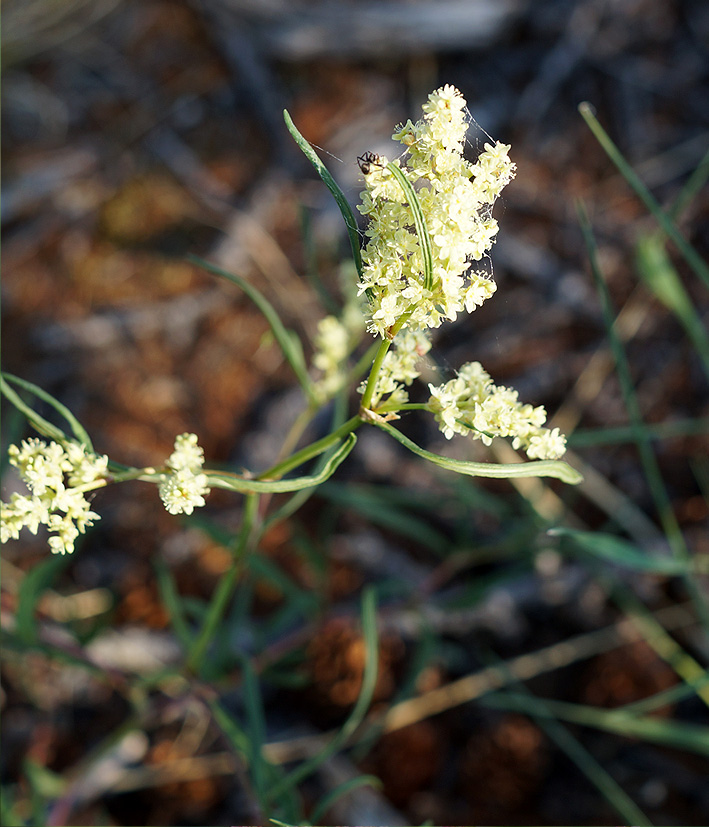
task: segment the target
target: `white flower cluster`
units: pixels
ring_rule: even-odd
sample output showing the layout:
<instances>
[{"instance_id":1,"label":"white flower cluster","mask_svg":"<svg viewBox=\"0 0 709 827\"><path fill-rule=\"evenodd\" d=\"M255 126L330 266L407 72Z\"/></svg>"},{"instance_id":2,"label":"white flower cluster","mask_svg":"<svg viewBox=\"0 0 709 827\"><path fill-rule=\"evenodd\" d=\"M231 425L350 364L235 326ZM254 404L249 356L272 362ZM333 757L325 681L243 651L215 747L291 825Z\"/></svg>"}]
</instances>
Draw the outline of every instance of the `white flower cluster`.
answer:
<instances>
[{"instance_id":1,"label":"white flower cluster","mask_svg":"<svg viewBox=\"0 0 709 827\"><path fill-rule=\"evenodd\" d=\"M488 374L477 361L464 364L456 378L441 386L428 385L431 393L429 404L444 435L450 439L454 433L471 435L489 445L495 436L513 437L513 448L524 448L530 459L558 459L565 453L565 438L557 428L550 430L543 427L546 420L546 412L543 406L535 407L519 402L517 392L512 389L495 385Z\"/></svg>"},{"instance_id":2,"label":"white flower cluster","mask_svg":"<svg viewBox=\"0 0 709 827\"><path fill-rule=\"evenodd\" d=\"M207 476L201 472L204 460L203 449L197 444L197 435L185 433L176 437L173 451L166 463L167 472L163 474L159 487L159 494L166 509L171 514L191 514L195 507L205 506L205 498L210 492L207 482Z\"/></svg>"},{"instance_id":3,"label":"white flower cluster","mask_svg":"<svg viewBox=\"0 0 709 827\"><path fill-rule=\"evenodd\" d=\"M467 127L465 99L455 87L447 85L432 93L423 108L424 118L413 125L410 120L392 135L408 149L405 159L394 161L415 189L431 240L434 284L426 286L422 248L416 233L413 210L403 189L387 166L387 158L378 157L363 164L365 183L360 211L370 219L366 234L369 240L363 252L363 274L358 288L361 293L366 291L370 300L368 326L369 331L383 336L406 313L405 326L413 330L438 327L445 319L453 320L464 308L469 314L493 294L497 285L483 272L470 270L470 262L480 260L493 244L499 226L491 216L492 205L502 189L514 176L515 165L506 157L510 146L487 144L475 164L468 162L463 155Z\"/></svg>"},{"instance_id":4,"label":"white flower cluster","mask_svg":"<svg viewBox=\"0 0 709 827\"><path fill-rule=\"evenodd\" d=\"M386 354L376 381L372 402L372 408L379 407L383 397L388 395L387 402L399 407L408 401L408 394L404 386L410 386L415 379L420 375L420 371L416 370L416 366L420 359L428 353L431 348L431 343L425 331L412 331L405 329L394 338L392 348ZM360 393L364 393L366 382L358 389Z\"/></svg>"},{"instance_id":5,"label":"white flower cluster","mask_svg":"<svg viewBox=\"0 0 709 827\"><path fill-rule=\"evenodd\" d=\"M346 380L346 361L352 349L359 340L363 327L362 313L359 303L349 302L345 305L341 320L334 316L327 316L319 321L315 343L316 351L312 359L313 366L322 372L322 376L314 383L313 388L318 401L324 402L338 392Z\"/></svg>"},{"instance_id":6,"label":"white flower cluster","mask_svg":"<svg viewBox=\"0 0 709 827\"><path fill-rule=\"evenodd\" d=\"M22 442L20 448L12 444L8 450L10 464L17 467L23 480L31 491L31 495L13 494L10 503L1 503L0 536L3 543L10 539L18 539L21 528L27 528L35 535L40 525L45 525L50 533L49 544L53 553L73 553L75 539L98 519L99 515L91 511L89 502L84 498L87 492L105 484L108 473L108 457L86 453L85 447L73 442L64 445L54 442L47 443L39 439L29 439Z\"/></svg>"}]
</instances>

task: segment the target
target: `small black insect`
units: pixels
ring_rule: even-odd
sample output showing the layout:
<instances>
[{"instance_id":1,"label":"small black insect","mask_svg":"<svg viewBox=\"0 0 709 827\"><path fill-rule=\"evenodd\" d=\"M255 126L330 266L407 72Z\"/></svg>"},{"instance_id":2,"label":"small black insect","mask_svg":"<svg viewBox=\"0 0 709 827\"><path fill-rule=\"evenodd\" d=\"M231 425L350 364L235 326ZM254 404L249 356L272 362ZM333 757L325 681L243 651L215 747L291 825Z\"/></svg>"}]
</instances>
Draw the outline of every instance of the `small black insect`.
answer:
<instances>
[{"instance_id":1,"label":"small black insect","mask_svg":"<svg viewBox=\"0 0 709 827\"><path fill-rule=\"evenodd\" d=\"M365 175L369 174L372 165L381 166L380 160L380 156L370 151L368 151L357 157L358 164L362 173Z\"/></svg>"}]
</instances>

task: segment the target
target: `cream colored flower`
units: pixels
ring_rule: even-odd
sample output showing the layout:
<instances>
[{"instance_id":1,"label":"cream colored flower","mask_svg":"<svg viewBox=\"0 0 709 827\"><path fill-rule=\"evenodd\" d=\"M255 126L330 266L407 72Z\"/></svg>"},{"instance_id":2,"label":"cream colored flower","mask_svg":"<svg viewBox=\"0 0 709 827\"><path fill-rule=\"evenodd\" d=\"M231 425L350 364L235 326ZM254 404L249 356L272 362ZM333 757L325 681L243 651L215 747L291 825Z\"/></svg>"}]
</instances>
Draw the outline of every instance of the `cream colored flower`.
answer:
<instances>
[{"instance_id":1,"label":"cream colored flower","mask_svg":"<svg viewBox=\"0 0 709 827\"><path fill-rule=\"evenodd\" d=\"M360 339L364 326L360 301L355 299L346 303L343 309L341 318L327 316L319 321L314 344L316 349L312 361L313 366L322 374L313 384L314 394L319 403L324 403L341 389L347 381L347 358Z\"/></svg>"},{"instance_id":2,"label":"cream colored flower","mask_svg":"<svg viewBox=\"0 0 709 827\"><path fill-rule=\"evenodd\" d=\"M173 451L166 463L167 472L163 474L159 487L159 495L167 511L172 514L191 514L195 507L205 506L205 498L210 492L206 475L201 472L204 460L203 449L199 446L196 434L185 433L176 437Z\"/></svg>"},{"instance_id":3,"label":"cream colored flower","mask_svg":"<svg viewBox=\"0 0 709 827\"><path fill-rule=\"evenodd\" d=\"M429 407L434 414L444 435L450 439L454 434L469 435L489 445L494 437L512 437L514 448L523 448L530 459L558 459L565 453L565 438L556 427L552 432L543 426L546 420L545 408L521 403L515 390L494 384L489 375L477 361L463 365L457 377L445 384L437 387L429 385L430 394Z\"/></svg>"},{"instance_id":4,"label":"cream colored flower","mask_svg":"<svg viewBox=\"0 0 709 827\"><path fill-rule=\"evenodd\" d=\"M367 165L360 212L368 217L367 242L362 254L363 272L358 289L370 296L368 327L371 332L383 336L406 313L405 327L414 330L437 327L445 320L454 320L460 311L471 312L494 292L494 284L483 272L470 272L471 262L480 260L492 246L498 229L496 221L490 215L493 203L502 189L513 177L515 168L508 158L508 146L501 144L487 145L475 163L468 163L463 154L468 123L465 100L457 89L448 84L432 93L423 108L423 119L414 124L410 121L398 128L392 137L406 147L406 156L394 162L414 187L431 240L434 283L425 285L423 256L410 203L383 157Z\"/></svg>"},{"instance_id":5,"label":"cream colored flower","mask_svg":"<svg viewBox=\"0 0 709 827\"><path fill-rule=\"evenodd\" d=\"M73 553L75 539L98 519L99 515L92 511L86 497L88 492L105 484L108 473L108 457L87 453L84 447L71 441L64 446L55 442L47 443L39 439L27 439L19 446L11 445L8 450L10 464L15 466L31 492L30 496L14 493L9 503L2 503L0 509L0 539L4 542L10 539L18 539L22 527L36 535L40 525L45 525L50 533L49 544L54 553Z\"/></svg>"}]
</instances>

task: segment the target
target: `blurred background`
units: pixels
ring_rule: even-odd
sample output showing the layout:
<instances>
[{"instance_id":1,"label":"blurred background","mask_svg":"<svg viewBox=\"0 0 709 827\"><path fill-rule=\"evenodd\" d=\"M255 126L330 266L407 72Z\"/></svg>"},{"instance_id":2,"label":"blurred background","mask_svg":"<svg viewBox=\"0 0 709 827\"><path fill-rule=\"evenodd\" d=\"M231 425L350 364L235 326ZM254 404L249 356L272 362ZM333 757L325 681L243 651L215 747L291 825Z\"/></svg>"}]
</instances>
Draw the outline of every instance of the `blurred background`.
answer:
<instances>
[{"instance_id":1,"label":"blurred background","mask_svg":"<svg viewBox=\"0 0 709 827\"><path fill-rule=\"evenodd\" d=\"M392 154L391 133L398 122L417 119L428 92L448 82L462 90L475 123L469 134L471 159L489 136L511 145L518 175L494 208L501 230L491 256L499 292L483 308L440 331L424 380L443 383L463 361L479 360L497 383L514 386L526 402L543 405L571 438L571 462L587 476L581 489L453 479L416 460L375 429L365 429L350 460L299 514L268 532L247 571L221 638L213 687L243 716L238 657L252 658L261 680L270 760L288 765L308 754L304 743L343 721L360 691L362 667L357 601L365 583L379 591L381 651L375 704L381 712L408 698L424 699L417 720L375 737L317 771L301 789L302 818L335 785L366 771L381 779L378 787L344 796L323 815L333 823L613 824L626 813L621 793L603 791L591 767L601 765L651 824L703 824L709 815L706 753L550 716L592 762L563 747L529 709L469 702L426 711L426 694L488 666L595 633L599 641L557 670L540 663L527 687L545 699L608 710L684 685L688 676L626 617L641 613L702 672L708 652L681 579L578 559L545 532L556 524L623 535L642 553L667 549L647 478L635 446L577 216L579 199L590 215L643 419L660 427L652 447L683 537L693 556L709 555L707 381L700 352L679 318L644 285L637 252L656 226L583 122L577 104L589 100L614 142L662 205L670 206L709 146L709 5L703 0L389 0L385 2L290 0L2 0L3 369L39 384L69 407L112 460L142 466L165 461L177 433L196 432L211 466L267 468L303 400L263 318L236 288L186 261L195 254L248 279L267 296L310 354L317 321L346 295L354 274L340 212L282 124L285 107L355 205L362 185L356 158L367 150ZM158 572L168 573L185 605L204 606L230 561L223 542L241 521L241 498L214 493L205 512L212 528L166 515L153 488L134 483L99 492L93 506L103 517L71 558L49 560L45 538L28 536L5 547L3 565L3 823L94 824L236 824L261 819L244 762L210 716L203 684L155 678L181 662ZM419 444L463 458L505 461L476 444L444 441L430 419L416 413L399 424ZM703 258L709 249L708 195L703 187L680 214L679 226ZM678 694L651 714L684 728L709 724L700 693ZM671 254L698 320L708 312L707 287ZM19 418L4 412L5 445L26 435ZM19 485L6 475L3 500Z\"/></svg>"}]
</instances>

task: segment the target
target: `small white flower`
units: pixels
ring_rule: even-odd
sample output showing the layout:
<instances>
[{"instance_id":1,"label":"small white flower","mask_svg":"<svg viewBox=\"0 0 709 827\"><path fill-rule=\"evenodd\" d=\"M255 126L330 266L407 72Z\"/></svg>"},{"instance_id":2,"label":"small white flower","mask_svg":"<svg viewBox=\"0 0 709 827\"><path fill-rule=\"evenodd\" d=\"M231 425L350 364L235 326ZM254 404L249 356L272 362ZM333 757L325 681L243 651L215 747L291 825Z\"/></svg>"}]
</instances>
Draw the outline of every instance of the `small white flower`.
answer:
<instances>
[{"instance_id":1,"label":"small white flower","mask_svg":"<svg viewBox=\"0 0 709 827\"><path fill-rule=\"evenodd\" d=\"M55 442L46 443L38 439L27 439L19 446L11 445L8 450L10 463L16 467L31 492L31 496L13 494L10 503L2 503L0 511L0 537L3 542L9 539L18 539L21 528L26 528L35 535L40 525L45 525L50 532L49 545L54 553L73 553L75 539L99 518L85 498L87 492L103 485L108 474L108 457L86 453L85 447L71 441L64 446Z\"/></svg>"},{"instance_id":2,"label":"small white flower","mask_svg":"<svg viewBox=\"0 0 709 827\"><path fill-rule=\"evenodd\" d=\"M202 466L204 461L203 450L198 444L198 437L194 434L184 433L176 437L174 445L174 450L168 459L166 465L173 471L177 472L183 470L197 472Z\"/></svg>"},{"instance_id":3,"label":"small white flower","mask_svg":"<svg viewBox=\"0 0 709 827\"><path fill-rule=\"evenodd\" d=\"M558 459L565 453L565 438L556 427L552 432L543 426L546 419L546 412L542 406L536 407L519 402L516 390L493 384L490 377L477 361L463 365L457 377L444 385L437 387L429 385L430 394L429 407L434 414L444 435L450 439L454 433L469 435L489 446L495 436L513 438L513 448L524 448L530 459Z\"/></svg>"},{"instance_id":4,"label":"small white flower","mask_svg":"<svg viewBox=\"0 0 709 827\"><path fill-rule=\"evenodd\" d=\"M338 392L343 386L347 377L347 358L359 339L364 326L360 303L350 301L345 305L341 320L331 315L320 320L314 344L316 348L312 361L313 366L323 374L313 385L314 395L320 403L324 402Z\"/></svg>"},{"instance_id":5,"label":"small white flower","mask_svg":"<svg viewBox=\"0 0 709 827\"><path fill-rule=\"evenodd\" d=\"M159 494L167 511L174 515L182 513L191 514L195 507L201 507L205 505L205 497L210 491L207 482L207 477L203 474L196 474L183 469L174 473L167 474L159 486Z\"/></svg>"},{"instance_id":6,"label":"small white flower","mask_svg":"<svg viewBox=\"0 0 709 827\"><path fill-rule=\"evenodd\" d=\"M527 453L530 458L549 459L558 459L565 453L566 447L566 438L560 433L558 427L551 430L546 429L537 435L531 437Z\"/></svg>"},{"instance_id":7,"label":"small white flower","mask_svg":"<svg viewBox=\"0 0 709 827\"><path fill-rule=\"evenodd\" d=\"M407 148L406 156L394 162L415 188L431 239L434 285L425 285L423 257L411 207L403 190L386 166L386 157L368 166L360 211L369 221L365 234L369 240L362 253L363 273L358 289L370 296L368 330L382 336L406 313L405 327L414 330L437 327L446 319L453 320L460 311L471 312L493 293L495 283L469 271L471 262L482 258L493 244L498 228L490 213L495 199L514 175L514 168L507 155L509 147L503 144L487 145L475 164L470 164L463 155L468 122L465 100L455 87L448 85L433 92L423 107L424 117L415 124L408 120L392 137Z\"/></svg>"},{"instance_id":8,"label":"small white flower","mask_svg":"<svg viewBox=\"0 0 709 827\"><path fill-rule=\"evenodd\" d=\"M205 506L205 498L210 492L206 475L201 472L204 460L203 449L199 446L196 434L183 433L176 438L173 452L166 462L167 472L163 474L159 487L159 495L167 511L172 514L191 514L195 507Z\"/></svg>"}]
</instances>

